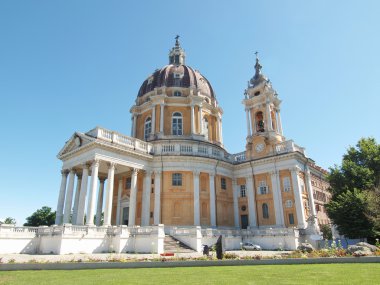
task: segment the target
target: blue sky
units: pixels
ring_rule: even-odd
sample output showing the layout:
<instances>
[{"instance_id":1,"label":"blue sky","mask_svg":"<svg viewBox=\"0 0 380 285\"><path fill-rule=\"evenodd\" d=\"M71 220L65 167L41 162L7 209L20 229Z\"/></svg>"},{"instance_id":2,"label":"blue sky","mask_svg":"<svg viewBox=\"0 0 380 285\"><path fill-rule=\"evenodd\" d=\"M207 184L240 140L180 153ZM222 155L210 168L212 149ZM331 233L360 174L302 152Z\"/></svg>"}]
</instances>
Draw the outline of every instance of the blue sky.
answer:
<instances>
[{"instance_id":1,"label":"blue sky","mask_svg":"<svg viewBox=\"0 0 380 285\"><path fill-rule=\"evenodd\" d=\"M0 4L0 128L0 219L12 215L21 225L27 216L45 204L55 209L59 190L61 162L56 158L57 153L75 131L85 132L98 125L130 135L130 110L141 83L152 71L168 63L168 51L173 46L175 34L181 35L181 43L187 54L187 64L201 71L210 81L224 110L223 123L224 144L230 153L244 151L246 132L244 108L241 103L246 83L254 73L254 51L258 51L265 74L270 78L282 101L281 113L285 137L306 148L307 154L324 168L340 163L342 155L349 145L353 145L362 137L373 136L380 142L379 111L380 99L380 22L379 1L129 1L20 1L2 0Z\"/></svg>"}]
</instances>

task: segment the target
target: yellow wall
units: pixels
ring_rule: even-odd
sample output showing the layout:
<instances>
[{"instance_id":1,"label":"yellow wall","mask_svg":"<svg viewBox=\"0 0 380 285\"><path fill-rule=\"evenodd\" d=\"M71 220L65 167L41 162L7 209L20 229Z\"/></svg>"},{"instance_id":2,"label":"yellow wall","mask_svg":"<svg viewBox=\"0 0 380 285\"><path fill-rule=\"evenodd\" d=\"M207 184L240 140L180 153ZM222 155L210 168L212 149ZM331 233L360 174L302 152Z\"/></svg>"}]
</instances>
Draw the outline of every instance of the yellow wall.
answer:
<instances>
[{"instance_id":1,"label":"yellow wall","mask_svg":"<svg viewBox=\"0 0 380 285\"><path fill-rule=\"evenodd\" d=\"M254 176L255 182L255 192L257 211L258 213L257 218L257 222L258 226L267 225L274 225L276 220L275 218L275 214L273 200L273 189L271 181L271 177L269 173L264 173L266 174L258 174ZM267 194L258 194L257 189L259 186L259 182L261 181L266 181L266 185L269 186L269 193ZM268 205L269 211L269 218L265 219L263 217L262 205L265 203Z\"/></svg>"},{"instance_id":2,"label":"yellow wall","mask_svg":"<svg viewBox=\"0 0 380 285\"><path fill-rule=\"evenodd\" d=\"M163 187L161 195L162 196L161 203L161 209L162 217L161 221L163 224L174 225L194 225L194 218L193 187L193 172L187 172L183 171L173 172L167 171L163 173ZM172 173L182 173L182 186L172 186Z\"/></svg>"},{"instance_id":3,"label":"yellow wall","mask_svg":"<svg viewBox=\"0 0 380 285\"><path fill-rule=\"evenodd\" d=\"M183 126L183 135L190 135L191 130L191 126L190 122L191 114L190 115L191 110L190 107L183 107L165 106L164 115L164 134L167 135L171 135L172 133L172 116L174 112L179 112L182 114Z\"/></svg>"},{"instance_id":4,"label":"yellow wall","mask_svg":"<svg viewBox=\"0 0 380 285\"><path fill-rule=\"evenodd\" d=\"M288 170L281 170L279 174L281 191L283 210L284 208L284 215L285 226L288 227L293 227L297 225L298 224L296 212L294 194L294 190L293 183L291 177L291 172ZM292 190L288 192L284 192L283 178L285 177L289 177L291 189ZM294 218L294 224L291 225L289 222L289 214L292 213ZM291 200L292 202L292 207L287 209L285 204L287 200Z\"/></svg>"},{"instance_id":5,"label":"yellow wall","mask_svg":"<svg viewBox=\"0 0 380 285\"><path fill-rule=\"evenodd\" d=\"M216 222L218 226L234 226L233 200L232 183L232 179L225 176L217 175L215 176L216 182L215 180L216 200ZM222 177L226 179L226 190L221 188L221 179Z\"/></svg>"}]
</instances>

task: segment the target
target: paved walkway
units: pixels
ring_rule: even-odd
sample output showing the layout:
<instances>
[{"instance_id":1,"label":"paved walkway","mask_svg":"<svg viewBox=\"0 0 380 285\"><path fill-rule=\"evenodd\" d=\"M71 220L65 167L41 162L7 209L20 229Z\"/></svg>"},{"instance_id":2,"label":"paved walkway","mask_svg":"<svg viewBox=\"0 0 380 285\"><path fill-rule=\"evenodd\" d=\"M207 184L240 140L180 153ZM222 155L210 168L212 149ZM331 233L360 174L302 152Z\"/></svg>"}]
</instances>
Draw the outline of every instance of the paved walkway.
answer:
<instances>
[{"instance_id":1,"label":"paved walkway","mask_svg":"<svg viewBox=\"0 0 380 285\"><path fill-rule=\"evenodd\" d=\"M119 261L128 260L135 261L156 260L162 258L164 258L158 254L130 254L124 253L120 254L112 253L101 253L97 254L77 254L55 255L44 255L22 254L0 254L0 263L41 263L48 262L52 263L63 262L89 262L112 261ZM242 257L249 256L256 256L269 257L285 255L290 253L290 251L226 251L226 253L235 254ZM202 257L202 253L175 253L174 258L185 258L183 259ZM169 259L174 257L166 256L165 259Z\"/></svg>"}]
</instances>

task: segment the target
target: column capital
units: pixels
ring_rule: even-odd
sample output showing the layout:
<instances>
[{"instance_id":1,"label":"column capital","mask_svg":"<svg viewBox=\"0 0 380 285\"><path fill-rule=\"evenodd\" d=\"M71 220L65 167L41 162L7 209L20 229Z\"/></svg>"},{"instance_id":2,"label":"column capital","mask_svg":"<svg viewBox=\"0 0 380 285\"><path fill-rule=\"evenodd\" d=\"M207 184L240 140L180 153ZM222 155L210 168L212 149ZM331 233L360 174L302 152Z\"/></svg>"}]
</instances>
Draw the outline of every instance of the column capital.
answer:
<instances>
[{"instance_id":1,"label":"column capital","mask_svg":"<svg viewBox=\"0 0 380 285\"><path fill-rule=\"evenodd\" d=\"M100 184L101 183L103 183L104 185L104 183L107 178L105 177L99 177Z\"/></svg>"},{"instance_id":2,"label":"column capital","mask_svg":"<svg viewBox=\"0 0 380 285\"><path fill-rule=\"evenodd\" d=\"M154 175L157 176L157 175L161 175L162 171L160 170L154 170Z\"/></svg>"},{"instance_id":3,"label":"column capital","mask_svg":"<svg viewBox=\"0 0 380 285\"><path fill-rule=\"evenodd\" d=\"M272 171L270 172L271 176L278 176L279 175L279 171L277 170Z\"/></svg>"},{"instance_id":4,"label":"column capital","mask_svg":"<svg viewBox=\"0 0 380 285\"><path fill-rule=\"evenodd\" d=\"M237 185L237 180L238 179L234 178L233 177L232 182L233 187Z\"/></svg>"},{"instance_id":5,"label":"column capital","mask_svg":"<svg viewBox=\"0 0 380 285\"><path fill-rule=\"evenodd\" d=\"M133 168L132 171L132 175L137 175L140 170L136 168Z\"/></svg>"},{"instance_id":6,"label":"column capital","mask_svg":"<svg viewBox=\"0 0 380 285\"><path fill-rule=\"evenodd\" d=\"M200 171L198 170L193 170L193 175L198 176L200 175Z\"/></svg>"},{"instance_id":7,"label":"column capital","mask_svg":"<svg viewBox=\"0 0 380 285\"><path fill-rule=\"evenodd\" d=\"M82 179L82 173L76 173L77 179Z\"/></svg>"},{"instance_id":8,"label":"column capital","mask_svg":"<svg viewBox=\"0 0 380 285\"><path fill-rule=\"evenodd\" d=\"M86 162L87 163L83 163L82 166L83 169L88 169L90 165Z\"/></svg>"},{"instance_id":9,"label":"column capital","mask_svg":"<svg viewBox=\"0 0 380 285\"><path fill-rule=\"evenodd\" d=\"M98 167L100 163L100 160L98 159L94 159L91 163L92 167L95 167L93 166Z\"/></svg>"},{"instance_id":10,"label":"column capital","mask_svg":"<svg viewBox=\"0 0 380 285\"><path fill-rule=\"evenodd\" d=\"M293 167L289 169L290 171L296 173L297 174L302 171L301 170L298 166L294 166L296 167Z\"/></svg>"},{"instance_id":11,"label":"column capital","mask_svg":"<svg viewBox=\"0 0 380 285\"><path fill-rule=\"evenodd\" d=\"M151 176L153 172L152 170L145 170L145 175L147 176Z\"/></svg>"},{"instance_id":12,"label":"column capital","mask_svg":"<svg viewBox=\"0 0 380 285\"><path fill-rule=\"evenodd\" d=\"M311 176L309 175L311 175L310 171L310 167L309 169L308 165L306 165L304 171L305 171L305 175Z\"/></svg>"},{"instance_id":13,"label":"column capital","mask_svg":"<svg viewBox=\"0 0 380 285\"><path fill-rule=\"evenodd\" d=\"M62 176L66 176L66 178L69 172L67 169L62 169L61 172Z\"/></svg>"},{"instance_id":14,"label":"column capital","mask_svg":"<svg viewBox=\"0 0 380 285\"><path fill-rule=\"evenodd\" d=\"M110 162L106 165L108 165L109 169L115 169L116 163L112 162Z\"/></svg>"},{"instance_id":15,"label":"column capital","mask_svg":"<svg viewBox=\"0 0 380 285\"><path fill-rule=\"evenodd\" d=\"M210 172L209 171L209 175L210 179L211 177L215 177L215 175L216 175L214 171Z\"/></svg>"},{"instance_id":16,"label":"column capital","mask_svg":"<svg viewBox=\"0 0 380 285\"><path fill-rule=\"evenodd\" d=\"M246 180L253 181L253 179L252 175L249 175L245 177Z\"/></svg>"},{"instance_id":17,"label":"column capital","mask_svg":"<svg viewBox=\"0 0 380 285\"><path fill-rule=\"evenodd\" d=\"M71 175L72 173L75 174L76 172L75 168L70 168L69 171Z\"/></svg>"}]
</instances>

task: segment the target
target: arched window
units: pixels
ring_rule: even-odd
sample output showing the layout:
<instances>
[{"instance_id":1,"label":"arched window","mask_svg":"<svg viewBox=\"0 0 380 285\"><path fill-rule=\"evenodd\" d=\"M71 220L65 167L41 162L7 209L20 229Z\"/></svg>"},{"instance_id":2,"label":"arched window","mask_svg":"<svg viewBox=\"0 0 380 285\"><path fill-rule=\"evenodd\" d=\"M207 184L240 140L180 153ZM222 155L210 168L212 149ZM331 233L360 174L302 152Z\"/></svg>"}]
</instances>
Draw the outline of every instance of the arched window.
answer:
<instances>
[{"instance_id":1,"label":"arched window","mask_svg":"<svg viewBox=\"0 0 380 285\"><path fill-rule=\"evenodd\" d=\"M269 217L269 209L267 204L265 203L263 204L262 205L262 211L263 217L264 219L268 219Z\"/></svg>"},{"instance_id":2,"label":"arched window","mask_svg":"<svg viewBox=\"0 0 380 285\"><path fill-rule=\"evenodd\" d=\"M148 139L150 134L151 134L152 127L151 118L149 117L145 120L144 129L144 139L146 140Z\"/></svg>"},{"instance_id":3,"label":"arched window","mask_svg":"<svg viewBox=\"0 0 380 285\"><path fill-rule=\"evenodd\" d=\"M263 113L260 111L261 112L257 112L255 116L256 127L256 131L259 132L264 132L264 124Z\"/></svg>"},{"instance_id":4,"label":"arched window","mask_svg":"<svg viewBox=\"0 0 380 285\"><path fill-rule=\"evenodd\" d=\"M204 117L203 120L203 133L205 136L207 140L208 138L208 134L209 130L208 129L208 121L207 117Z\"/></svg>"},{"instance_id":5,"label":"arched window","mask_svg":"<svg viewBox=\"0 0 380 285\"><path fill-rule=\"evenodd\" d=\"M183 134L183 130L182 123L183 123L182 118L182 114L178 112L174 112L172 116L172 134L175 135L181 135Z\"/></svg>"},{"instance_id":6,"label":"arched window","mask_svg":"<svg viewBox=\"0 0 380 285\"><path fill-rule=\"evenodd\" d=\"M177 97L181 97L182 95L181 91L177 91L179 90L175 91L174 92L174 96Z\"/></svg>"}]
</instances>

